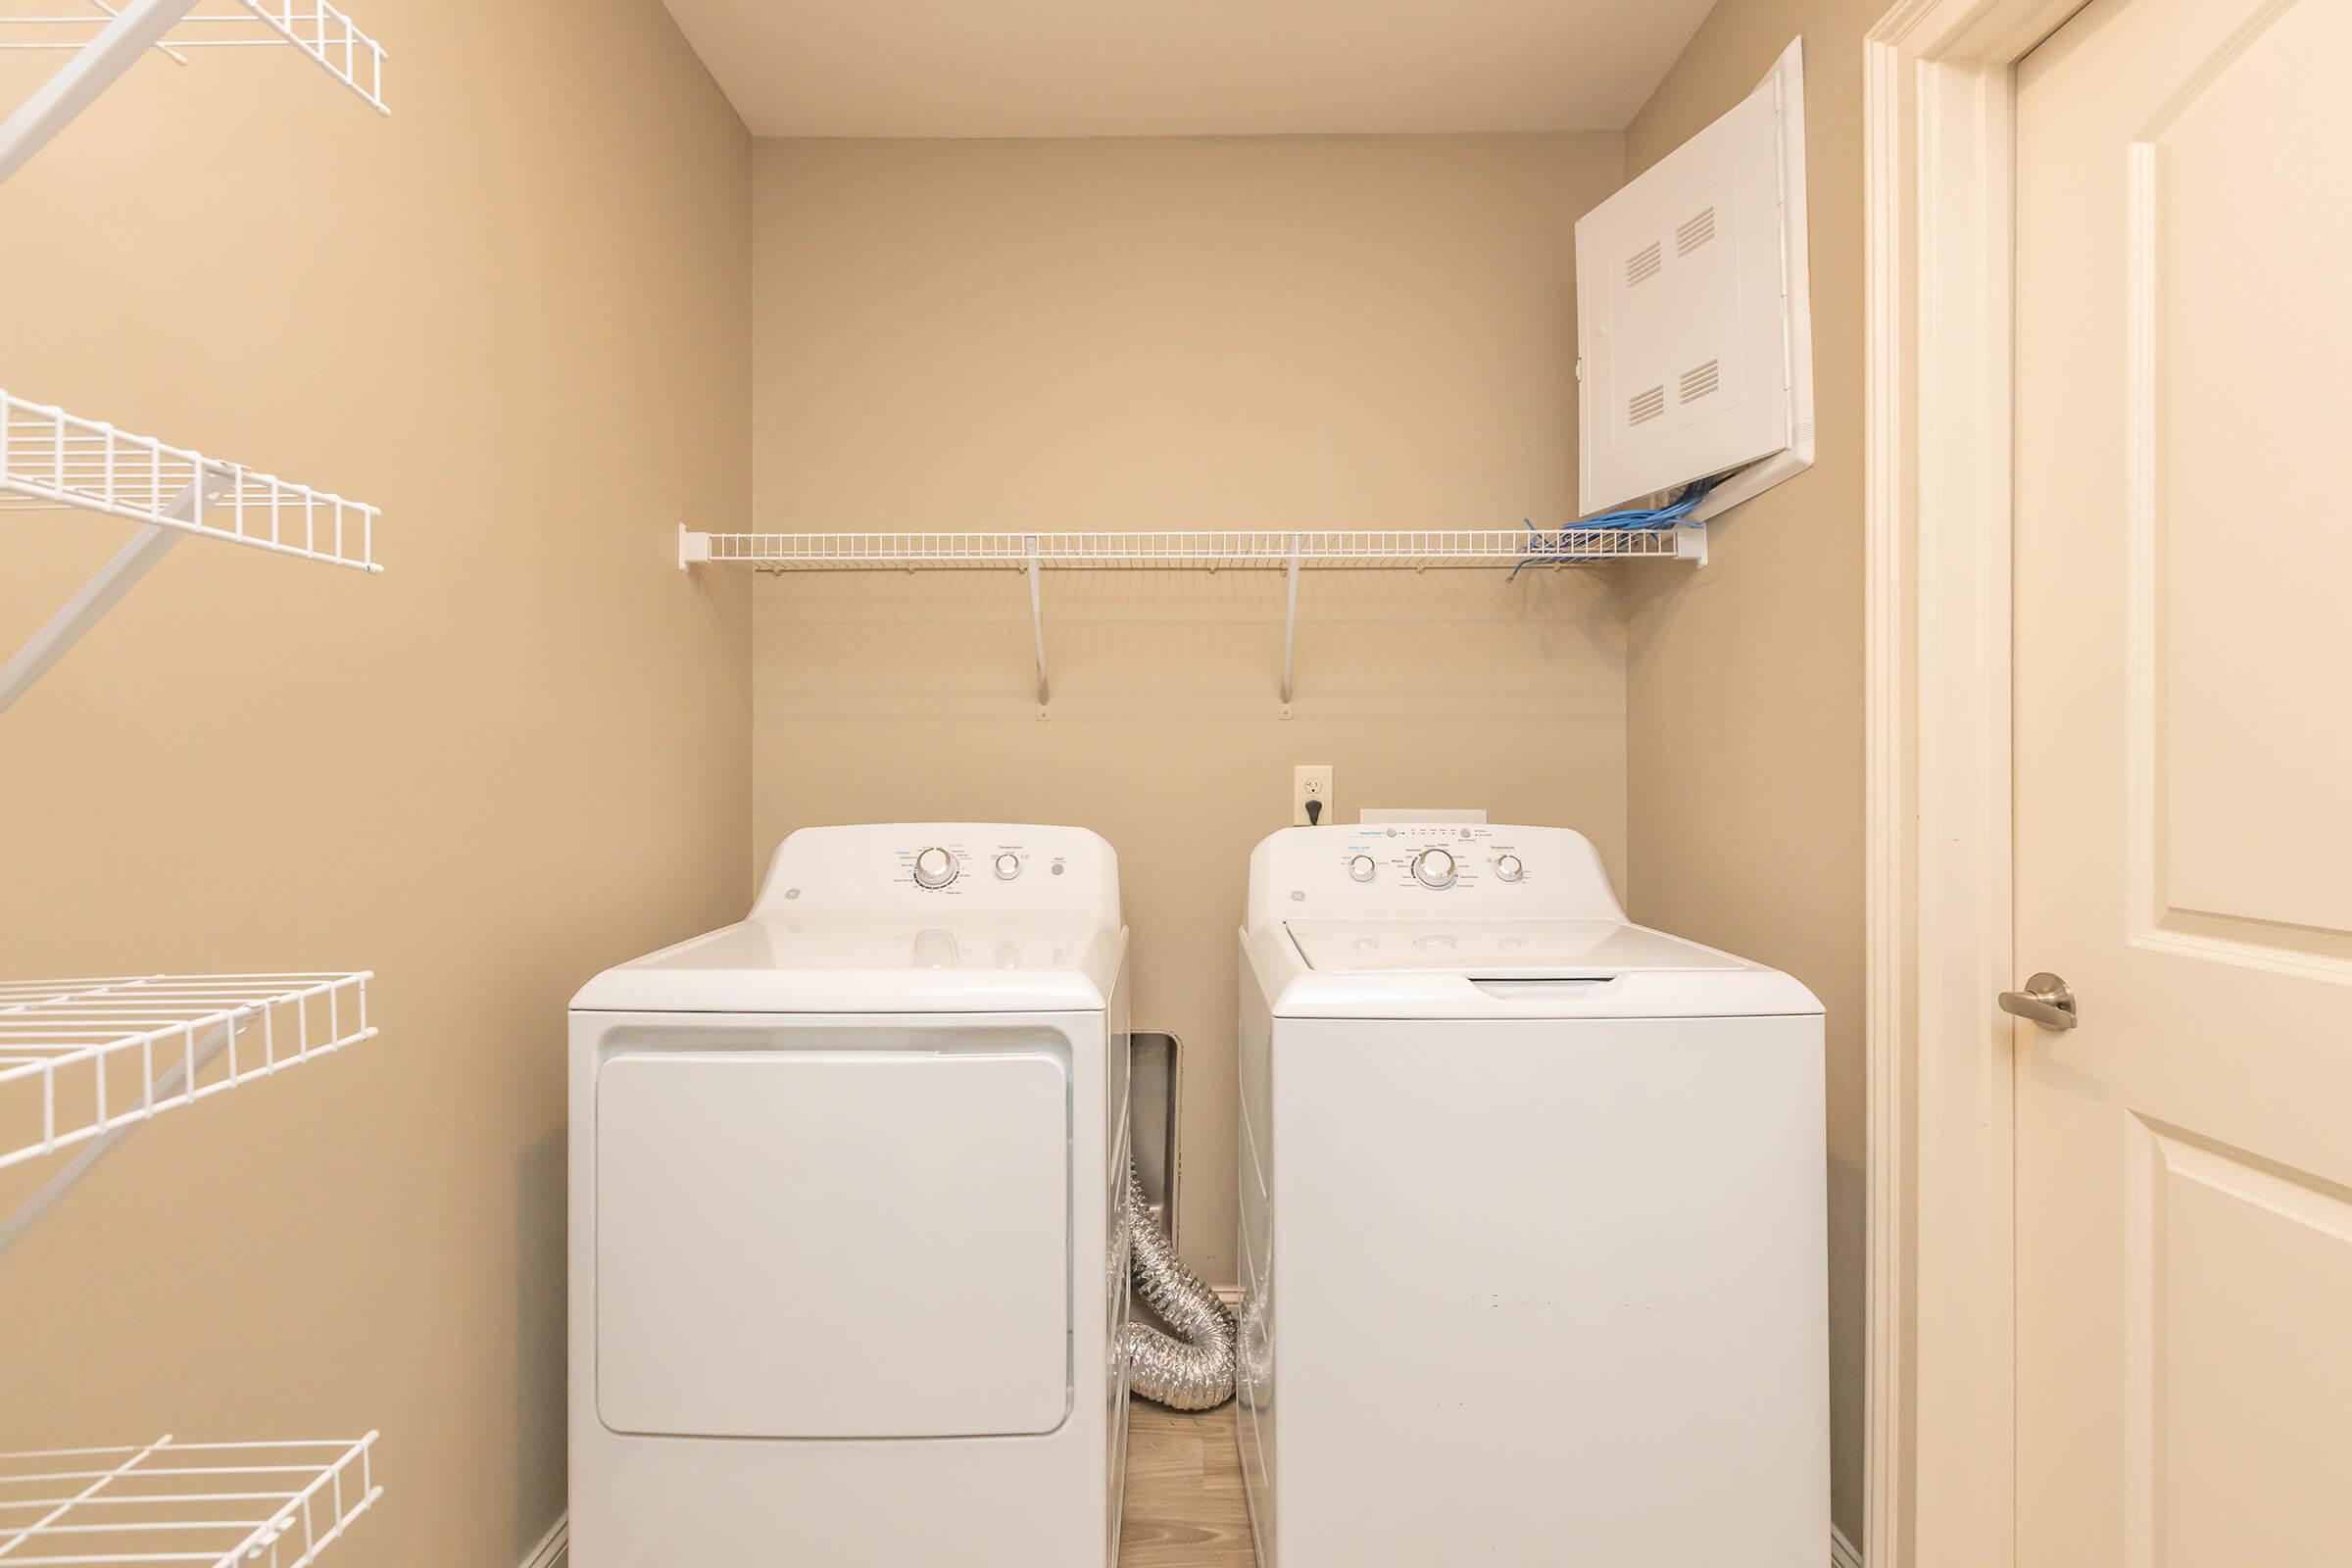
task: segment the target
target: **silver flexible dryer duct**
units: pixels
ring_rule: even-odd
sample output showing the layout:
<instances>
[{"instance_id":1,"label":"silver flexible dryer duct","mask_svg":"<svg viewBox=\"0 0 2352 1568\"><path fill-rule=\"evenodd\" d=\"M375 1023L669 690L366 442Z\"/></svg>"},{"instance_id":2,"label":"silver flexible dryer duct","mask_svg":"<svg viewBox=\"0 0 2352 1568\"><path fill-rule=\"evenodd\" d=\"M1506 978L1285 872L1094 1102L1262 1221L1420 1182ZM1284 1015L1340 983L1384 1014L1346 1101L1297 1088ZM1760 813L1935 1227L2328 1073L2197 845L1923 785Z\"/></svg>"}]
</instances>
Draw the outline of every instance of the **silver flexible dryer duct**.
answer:
<instances>
[{"instance_id":1,"label":"silver flexible dryer duct","mask_svg":"<svg viewBox=\"0 0 2352 1568\"><path fill-rule=\"evenodd\" d=\"M1120 1346L1133 1394L1174 1409L1193 1412L1214 1408L1230 1398L1234 1393L1236 1321L1217 1296L1182 1263L1165 1232L1152 1222L1141 1181L1131 1161L1125 1195L1131 1252L1131 1270L1136 1292L1177 1337L1132 1320L1121 1328Z\"/></svg>"}]
</instances>

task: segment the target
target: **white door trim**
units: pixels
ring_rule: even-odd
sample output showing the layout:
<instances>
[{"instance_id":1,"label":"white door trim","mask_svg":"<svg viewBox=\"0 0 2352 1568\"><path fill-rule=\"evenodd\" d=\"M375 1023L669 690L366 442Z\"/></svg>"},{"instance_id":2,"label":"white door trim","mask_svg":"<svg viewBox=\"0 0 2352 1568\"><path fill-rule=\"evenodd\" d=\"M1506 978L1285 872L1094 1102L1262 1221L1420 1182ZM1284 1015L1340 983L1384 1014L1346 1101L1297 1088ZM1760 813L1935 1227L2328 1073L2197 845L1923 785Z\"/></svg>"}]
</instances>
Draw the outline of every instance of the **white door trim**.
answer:
<instances>
[{"instance_id":1,"label":"white door trim","mask_svg":"<svg viewBox=\"0 0 2352 1568\"><path fill-rule=\"evenodd\" d=\"M1869 1223L1865 1560L1877 1568L1984 1568L2014 1562L2012 1029L1992 999L2011 982L2010 650L2012 67L2082 4L2082 0L1899 0L1865 38L1866 449Z\"/></svg>"}]
</instances>

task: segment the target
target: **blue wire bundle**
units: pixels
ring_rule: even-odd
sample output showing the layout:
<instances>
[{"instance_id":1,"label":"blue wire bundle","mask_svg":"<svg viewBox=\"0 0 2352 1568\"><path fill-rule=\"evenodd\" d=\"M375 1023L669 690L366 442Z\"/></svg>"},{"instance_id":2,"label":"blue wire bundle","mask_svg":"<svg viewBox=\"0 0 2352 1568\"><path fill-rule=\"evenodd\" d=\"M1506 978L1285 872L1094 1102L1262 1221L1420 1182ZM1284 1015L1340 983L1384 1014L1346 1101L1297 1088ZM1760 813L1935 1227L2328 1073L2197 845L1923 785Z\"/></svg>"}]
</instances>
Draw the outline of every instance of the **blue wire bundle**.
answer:
<instances>
[{"instance_id":1,"label":"blue wire bundle","mask_svg":"<svg viewBox=\"0 0 2352 1568\"><path fill-rule=\"evenodd\" d=\"M1650 509L1622 509L1583 519L1551 534L1536 528L1531 519L1526 519L1535 553L1520 562L1511 574L1511 581L1527 566L1557 559L1569 549L1565 535L1571 531L1609 529L1642 531L1669 528L1680 524L1711 491L1716 481L1710 477L1691 483L1668 506Z\"/></svg>"}]
</instances>

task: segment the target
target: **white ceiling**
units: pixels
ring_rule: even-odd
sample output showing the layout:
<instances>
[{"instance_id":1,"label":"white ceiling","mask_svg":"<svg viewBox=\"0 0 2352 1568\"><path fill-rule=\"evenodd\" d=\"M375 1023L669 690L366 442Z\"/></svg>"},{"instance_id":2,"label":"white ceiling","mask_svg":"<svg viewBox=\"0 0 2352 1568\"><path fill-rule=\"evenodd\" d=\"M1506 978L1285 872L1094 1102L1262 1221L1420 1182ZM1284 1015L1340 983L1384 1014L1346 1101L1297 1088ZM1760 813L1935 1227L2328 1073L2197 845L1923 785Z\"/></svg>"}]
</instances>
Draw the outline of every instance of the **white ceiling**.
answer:
<instances>
[{"instance_id":1,"label":"white ceiling","mask_svg":"<svg viewBox=\"0 0 2352 1568\"><path fill-rule=\"evenodd\" d=\"M1623 128L1685 46L1713 0L665 0L670 12L756 136L984 137L1522 131Z\"/></svg>"}]
</instances>

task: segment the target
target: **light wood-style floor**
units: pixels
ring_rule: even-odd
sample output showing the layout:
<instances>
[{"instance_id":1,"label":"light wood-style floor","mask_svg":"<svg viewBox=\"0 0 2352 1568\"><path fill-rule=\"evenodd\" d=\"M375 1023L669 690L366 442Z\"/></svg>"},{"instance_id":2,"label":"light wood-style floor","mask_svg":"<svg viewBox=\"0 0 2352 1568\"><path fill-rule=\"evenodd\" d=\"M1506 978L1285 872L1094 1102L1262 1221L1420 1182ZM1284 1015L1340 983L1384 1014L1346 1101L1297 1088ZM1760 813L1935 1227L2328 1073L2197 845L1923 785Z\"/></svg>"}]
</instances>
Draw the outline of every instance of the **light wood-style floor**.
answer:
<instances>
[{"instance_id":1,"label":"light wood-style floor","mask_svg":"<svg viewBox=\"0 0 2352 1568\"><path fill-rule=\"evenodd\" d=\"M1118 1568L1257 1568L1236 1446L1235 1405L1199 1415L1172 1412L1137 1399L1131 1406L1128 1466Z\"/></svg>"}]
</instances>

